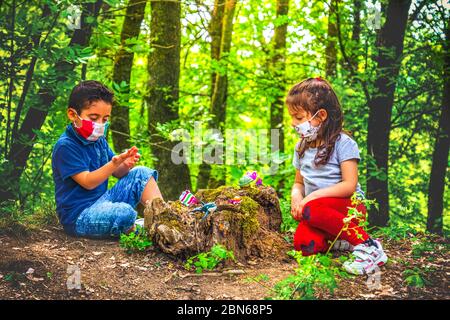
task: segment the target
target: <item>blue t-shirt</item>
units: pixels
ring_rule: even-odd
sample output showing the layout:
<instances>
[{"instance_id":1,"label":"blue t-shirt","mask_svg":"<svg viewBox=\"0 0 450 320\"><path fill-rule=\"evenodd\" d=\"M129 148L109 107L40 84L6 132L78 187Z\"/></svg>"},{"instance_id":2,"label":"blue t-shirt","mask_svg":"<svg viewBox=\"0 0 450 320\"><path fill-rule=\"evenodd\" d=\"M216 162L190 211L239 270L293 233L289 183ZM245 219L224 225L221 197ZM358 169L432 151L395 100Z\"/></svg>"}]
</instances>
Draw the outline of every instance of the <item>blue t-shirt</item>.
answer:
<instances>
[{"instance_id":1,"label":"blue t-shirt","mask_svg":"<svg viewBox=\"0 0 450 320\"><path fill-rule=\"evenodd\" d=\"M336 184L342 181L342 177L340 165L342 162L351 159L357 159L358 163L360 160L360 154L357 144L354 140L344 133L340 133L340 138L337 139L328 163L324 165L315 166L314 161L318 148L308 148L300 160L297 150L298 144L294 152L293 164L296 169L299 169L304 182L305 190L305 196L316 190ZM365 195L361 188L360 184L358 183L355 191L365 199Z\"/></svg>"},{"instance_id":2,"label":"blue t-shirt","mask_svg":"<svg viewBox=\"0 0 450 320\"><path fill-rule=\"evenodd\" d=\"M52 165L53 177L55 185L55 197L57 208L57 212L60 222L63 226L65 231L71 234L75 234L75 224L78 217L81 212L92 204L107 191L108 179L94 189L90 190L84 188L72 179L71 176L84 171L93 171L98 169L110 161L114 155L105 138L101 137L96 141L89 141L82 137L73 129L72 125L68 125L65 132L59 138L53 149L52 158Z\"/></svg>"}]
</instances>

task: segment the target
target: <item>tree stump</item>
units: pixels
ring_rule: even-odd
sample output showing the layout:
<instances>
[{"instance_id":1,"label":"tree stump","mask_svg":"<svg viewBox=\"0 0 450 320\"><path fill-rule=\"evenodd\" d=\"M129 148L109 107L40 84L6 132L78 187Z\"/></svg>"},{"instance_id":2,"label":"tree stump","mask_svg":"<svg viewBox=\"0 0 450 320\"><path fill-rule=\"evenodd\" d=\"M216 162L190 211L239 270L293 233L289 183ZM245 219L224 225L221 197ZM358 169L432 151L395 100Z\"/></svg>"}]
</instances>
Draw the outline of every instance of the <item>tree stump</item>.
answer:
<instances>
[{"instance_id":1,"label":"tree stump","mask_svg":"<svg viewBox=\"0 0 450 320\"><path fill-rule=\"evenodd\" d=\"M199 201L216 203L218 209L202 220L203 213L191 213L195 206L185 207L179 200L166 202L158 198L147 205L144 211L144 218L145 226L154 244L164 252L177 256L188 257L201 252L209 251L213 245L220 244L233 251L237 260L244 262L251 257L283 257L290 246L279 233L282 220L279 201L275 191L272 187L261 186L257 187L251 186L236 188L224 186L215 189L207 189L199 190L195 195ZM241 197L241 203L232 205L228 200L237 196Z\"/></svg>"}]
</instances>

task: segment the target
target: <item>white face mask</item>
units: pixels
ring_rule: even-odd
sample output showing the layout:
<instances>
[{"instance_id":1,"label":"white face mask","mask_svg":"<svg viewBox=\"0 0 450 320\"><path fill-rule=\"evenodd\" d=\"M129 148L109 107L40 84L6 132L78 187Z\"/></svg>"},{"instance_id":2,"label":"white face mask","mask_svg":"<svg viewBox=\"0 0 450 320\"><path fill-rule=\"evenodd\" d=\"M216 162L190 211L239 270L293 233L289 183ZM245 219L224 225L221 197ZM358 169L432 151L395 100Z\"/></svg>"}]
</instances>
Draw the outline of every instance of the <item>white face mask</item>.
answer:
<instances>
[{"instance_id":1,"label":"white face mask","mask_svg":"<svg viewBox=\"0 0 450 320\"><path fill-rule=\"evenodd\" d=\"M300 124L296 126L294 126L294 128L300 136L301 138L306 139L306 141L310 142L316 139L317 137L318 132L321 126L320 124L316 127L312 126L310 122L317 114L320 111L318 110L309 120Z\"/></svg>"}]
</instances>

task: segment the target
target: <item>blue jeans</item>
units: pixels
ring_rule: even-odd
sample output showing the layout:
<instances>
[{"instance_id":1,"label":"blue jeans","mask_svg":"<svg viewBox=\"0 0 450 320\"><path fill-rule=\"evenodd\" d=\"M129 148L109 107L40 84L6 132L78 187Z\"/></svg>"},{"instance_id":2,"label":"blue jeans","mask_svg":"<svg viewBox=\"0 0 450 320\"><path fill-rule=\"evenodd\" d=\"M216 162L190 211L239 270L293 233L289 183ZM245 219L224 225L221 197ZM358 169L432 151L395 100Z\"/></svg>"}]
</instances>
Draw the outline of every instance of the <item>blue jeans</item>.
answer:
<instances>
[{"instance_id":1,"label":"blue jeans","mask_svg":"<svg viewBox=\"0 0 450 320\"><path fill-rule=\"evenodd\" d=\"M89 207L83 210L77 219L76 224L75 231L78 236L96 238L117 237L122 233L127 231L133 226L137 216L135 208L140 201L143 192L147 184L153 176L156 182L158 179L158 171L141 166L138 166L130 170L128 174L120 179L112 188L108 190L93 204Z\"/></svg>"}]
</instances>

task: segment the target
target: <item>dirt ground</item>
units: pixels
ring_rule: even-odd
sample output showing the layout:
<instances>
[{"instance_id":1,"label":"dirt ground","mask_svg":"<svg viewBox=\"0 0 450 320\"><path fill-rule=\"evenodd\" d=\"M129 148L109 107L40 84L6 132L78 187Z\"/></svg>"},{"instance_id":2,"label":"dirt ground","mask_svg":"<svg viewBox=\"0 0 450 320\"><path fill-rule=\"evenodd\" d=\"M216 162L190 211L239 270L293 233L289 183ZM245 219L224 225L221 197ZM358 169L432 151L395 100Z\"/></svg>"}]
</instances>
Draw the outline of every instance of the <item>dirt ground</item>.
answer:
<instances>
[{"instance_id":1,"label":"dirt ground","mask_svg":"<svg viewBox=\"0 0 450 320\"><path fill-rule=\"evenodd\" d=\"M199 275L186 271L183 266L184 261L178 260L153 248L141 253L128 254L119 246L118 241L81 239L71 237L64 234L61 228L51 227L42 230L30 232L27 236L16 237L0 235L0 299L194 299L263 299L270 296L272 285L293 273L297 263L286 255L286 259L278 260L268 258L255 260ZM333 294L323 293L318 298L329 299L450 299L450 271L448 245L448 240L437 237L430 240L435 244L432 252L425 252L419 257L413 257L412 248L417 239L393 240L382 240L390 261L381 271L381 285L374 289L368 289L366 276L353 277L339 281L338 289ZM424 286L408 285L403 274L405 270L415 268L423 269L422 278L426 281ZM81 288L69 290L67 284L68 278L73 272L67 270L71 264L79 267L81 278ZM250 279L262 274L267 275L269 280L261 283Z\"/></svg>"}]
</instances>

